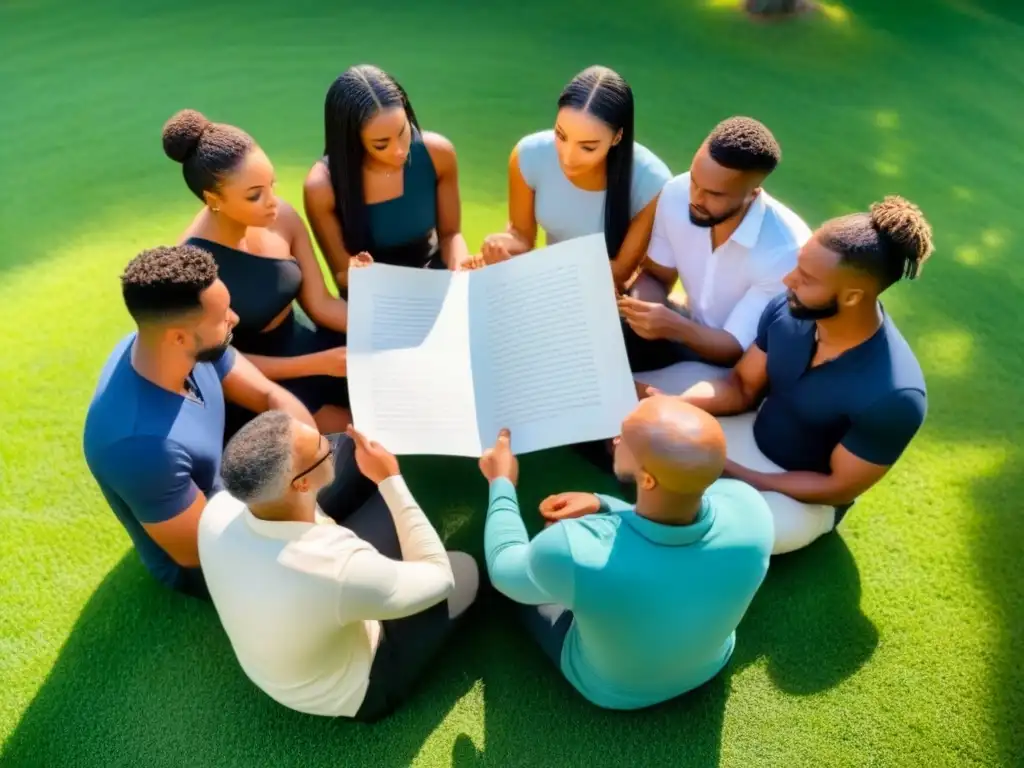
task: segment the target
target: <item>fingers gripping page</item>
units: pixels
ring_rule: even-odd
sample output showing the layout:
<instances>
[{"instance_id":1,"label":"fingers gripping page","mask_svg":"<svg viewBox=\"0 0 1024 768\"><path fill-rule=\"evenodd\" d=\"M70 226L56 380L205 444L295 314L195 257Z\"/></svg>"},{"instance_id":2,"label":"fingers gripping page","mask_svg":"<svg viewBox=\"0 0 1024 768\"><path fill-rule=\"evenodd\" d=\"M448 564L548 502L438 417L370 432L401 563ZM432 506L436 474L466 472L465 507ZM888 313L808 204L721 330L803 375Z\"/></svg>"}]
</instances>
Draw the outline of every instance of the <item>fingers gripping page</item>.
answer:
<instances>
[{"instance_id":1,"label":"fingers gripping page","mask_svg":"<svg viewBox=\"0 0 1024 768\"><path fill-rule=\"evenodd\" d=\"M476 402L482 444L489 445L502 427L511 428L513 449L519 453L617 435L622 420L637 402L616 307L613 282L602 235L569 240L489 267L477 274L470 290L471 341Z\"/></svg>"}]
</instances>

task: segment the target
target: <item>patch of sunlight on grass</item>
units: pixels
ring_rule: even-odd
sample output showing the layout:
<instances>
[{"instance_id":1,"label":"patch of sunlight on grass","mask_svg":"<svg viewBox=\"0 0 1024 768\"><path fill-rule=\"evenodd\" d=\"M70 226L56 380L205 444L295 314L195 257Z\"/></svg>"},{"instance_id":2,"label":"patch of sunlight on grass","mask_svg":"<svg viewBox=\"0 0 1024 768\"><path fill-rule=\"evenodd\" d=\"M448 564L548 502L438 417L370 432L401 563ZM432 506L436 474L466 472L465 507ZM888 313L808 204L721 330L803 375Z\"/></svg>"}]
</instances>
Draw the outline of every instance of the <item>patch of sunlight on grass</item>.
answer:
<instances>
[{"instance_id":1,"label":"patch of sunlight on grass","mask_svg":"<svg viewBox=\"0 0 1024 768\"><path fill-rule=\"evenodd\" d=\"M704 5L709 8L718 9L730 9L728 8L737 9L743 6L742 0L705 0Z\"/></svg>"},{"instance_id":2,"label":"patch of sunlight on grass","mask_svg":"<svg viewBox=\"0 0 1024 768\"><path fill-rule=\"evenodd\" d=\"M997 249L1002 247L1006 242L1006 237L1004 232L997 230L984 230L981 236L981 240L984 245L990 248Z\"/></svg>"},{"instance_id":3,"label":"patch of sunlight on grass","mask_svg":"<svg viewBox=\"0 0 1024 768\"><path fill-rule=\"evenodd\" d=\"M900 123L898 113L890 110L880 110L875 113L874 122L877 127L885 129L894 129L898 128Z\"/></svg>"},{"instance_id":4,"label":"patch of sunlight on grass","mask_svg":"<svg viewBox=\"0 0 1024 768\"><path fill-rule=\"evenodd\" d=\"M415 759L410 764L411 768L423 767L430 768L437 765L436 754L454 755L458 744L460 751L471 748L475 751L482 764L486 743L486 715L482 717L478 714L486 711L485 692L485 684L483 680L476 680L466 693L457 699L449 711L449 715L453 720L453 726L436 728L428 736ZM461 760L451 763L462 765ZM432 753L435 757L429 758Z\"/></svg>"},{"instance_id":5,"label":"patch of sunlight on grass","mask_svg":"<svg viewBox=\"0 0 1024 768\"><path fill-rule=\"evenodd\" d=\"M994 13L979 7L974 3L967 0L946 0L945 5L951 9L961 13L975 20L991 23L1001 24L1005 24L1006 20Z\"/></svg>"},{"instance_id":6,"label":"patch of sunlight on grass","mask_svg":"<svg viewBox=\"0 0 1024 768\"><path fill-rule=\"evenodd\" d=\"M450 507L442 511L442 525L441 538L446 542L459 532L463 528L472 521L474 510L470 507L460 506L458 507Z\"/></svg>"},{"instance_id":7,"label":"patch of sunlight on grass","mask_svg":"<svg viewBox=\"0 0 1024 768\"><path fill-rule=\"evenodd\" d=\"M954 186L952 190L953 195L956 199L964 201L973 201L974 195L972 191L964 187Z\"/></svg>"},{"instance_id":8,"label":"patch of sunlight on grass","mask_svg":"<svg viewBox=\"0 0 1024 768\"><path fill-rule=\"evenodd\" d=\"M953 254L956 261L966 266L974 267L981 263L981 250L975 246L969 245L958 247Z\"/></svg>"},{"instance_id":9,"label":"patch of sunlight on grass","mask_svg":"<svg viewBox=\"0 0 1024 768\"><path fill-rule=\"evenodd\" d=\"M968 333L959 329L951 329L929 332L922 335L915 346L916 351L922 366L930 374L949 378L960 377L966 374L972 362L974 345L974 338Z\"/></svg>"},{"instance_id":10,"label":"patch of sunlight on grass","mask_svg":"<svg viewBox=\"0 0 1024 768\"><path fill-rule=\"evenodd\" d=\"M874 161L873 166L874 170L880 175L889 178L895 178L902 175L902 168L894 162L879 159Z\"/></svg>"},{"instance_id":11,"label":"patch of sunlight on grass","mask_svg":"<svg viewBox=\"0 0 1024 768\"><path fill-rule=\"evenodd\" d=\"M838 3L821 0L818 3L820 11L824 17L834 24L843 25L848 25L852 19L852 15L846 7Z\"/></svg>"}]
</instances>

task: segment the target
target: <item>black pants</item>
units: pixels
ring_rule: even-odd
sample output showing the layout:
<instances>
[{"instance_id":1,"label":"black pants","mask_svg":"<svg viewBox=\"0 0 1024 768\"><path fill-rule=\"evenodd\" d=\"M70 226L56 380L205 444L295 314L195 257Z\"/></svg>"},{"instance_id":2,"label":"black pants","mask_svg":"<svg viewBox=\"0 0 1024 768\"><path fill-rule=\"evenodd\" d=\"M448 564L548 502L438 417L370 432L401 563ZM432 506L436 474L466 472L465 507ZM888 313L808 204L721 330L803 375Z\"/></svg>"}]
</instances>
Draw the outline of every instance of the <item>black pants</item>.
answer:
<instances>
[{"instance_id":1,"label":"black pants","mask_svg":"<svg viewBox=\"0 0 1024 768\"><path fill-rule=\"evenodd\" d=\"M533 637L547 657L560 669L561 655L566 636L573 623L573 613L565 607L555 604L546 604L541 606L517 605L520 617L529 634Z\"/></svg>"},{"instance_id":2,"label":"black pants","mask_svg":"<svg viewBox=\"0 0 1024 768\"><path fill-rule=\"evenodd\" d=\"M630 370L634 373L640 373L658 370L680 362L692 362L701 360L700 356L695 353L685 345L679 342L667 340L647 340L640 337L623 319L622 328Z\"/></svg>"},{"instance_id":3,"label":"black pants","mask_svg":"<svg viewBox=\"0 0 1024 768\"><path fill-rule=\"evenodd\" d=\"M381 637L370 671L369 687L355 719L372 723L386 716L406 700L463 615L451 615L449 600L443 601L417 614L400 619L381 621ZM354 443L344 434L329 436L335 450L335 480L321 491L318 498L322 511L372 545L380 554L395 560L402 560L402 554L392 514L374 484L359 473L354 457ZM457 579L456 590L463 586Z\"/></svg>"}]
</instances>

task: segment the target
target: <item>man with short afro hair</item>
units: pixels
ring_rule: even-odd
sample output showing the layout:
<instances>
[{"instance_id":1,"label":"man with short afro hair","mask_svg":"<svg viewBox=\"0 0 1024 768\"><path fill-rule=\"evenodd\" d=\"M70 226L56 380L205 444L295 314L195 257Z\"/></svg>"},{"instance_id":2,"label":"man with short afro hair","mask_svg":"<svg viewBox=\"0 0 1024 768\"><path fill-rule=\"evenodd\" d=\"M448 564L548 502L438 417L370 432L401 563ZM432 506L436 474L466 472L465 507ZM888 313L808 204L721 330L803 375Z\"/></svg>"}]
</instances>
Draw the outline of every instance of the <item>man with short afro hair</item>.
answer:
<instances>
[{"instance_id":1,"label":"man with short afro hair","mask_svg":"<svg viewBox=\"0 0 1024 768\"><path fill-rule=\"evenodd\" d=\"M734 364L755 338L758 317L771 298L782 290L782 278L794 266L797 251L811 234L803 220L761 187L782 159L778 141L765 125L751 117L735 116L717 124L698 148L689 171L667 182L660 197L644 270L628 297L619 300L631 366L644 382L668 388L682 366L684 371L698 363L723 368ZM669 301L667 294L679 279L686 294L685 304Z\"/></svg>"}]
</instances>

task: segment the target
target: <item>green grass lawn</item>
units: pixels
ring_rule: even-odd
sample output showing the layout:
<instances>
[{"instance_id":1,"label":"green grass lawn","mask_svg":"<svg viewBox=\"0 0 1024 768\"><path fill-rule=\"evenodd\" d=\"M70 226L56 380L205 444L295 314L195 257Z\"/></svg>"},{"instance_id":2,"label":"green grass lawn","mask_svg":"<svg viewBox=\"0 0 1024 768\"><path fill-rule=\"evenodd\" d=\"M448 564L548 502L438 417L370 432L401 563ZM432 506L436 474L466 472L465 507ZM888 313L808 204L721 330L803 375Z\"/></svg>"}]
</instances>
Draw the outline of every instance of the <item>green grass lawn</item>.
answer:
<instances>
[{"instance_id":1,"label":"green grass lawn","mask_svg":"<svg viewBox=\"0 0 1024 768\"><path fill-rule=\"evenodd\" d=\"M190 0L160 4L105 0L88 3L12 0L0 4L0 382L0 764L40 766L560 766L1019 765L1024 753L1024 555L1020 323L1012 319L1024 303L1019 191L1024 172L1024 14L1014 1L869 0L829 5L827 16L785 25L751 24L727 1L653 0L635 4L540 0L494 3L451 0L353 3ZM838 535L776 562L740 628L735 658L720 677L698 692L648 713L601 712L580 701L502 611L485 604L406 709L376 728L300 716L273 703L243 678L211 607L167 593L146 575L86 470L79 445L83 415L103 359L129 326L116 276L136 251L175 240L197 207L158 141L162 122L179 108L193 107L252 132L277 166L282 197L299 204L301 178L321 148L322 96L338 71L365 60L391 70L407 87L423 124L452 138L460 154L465 229L471 246L503 224L506 154L521 134L549 126L560 87L592 62L611 65L630 79L638 99L638 137L680 173L713 123L731 114L754 114L776 131L785 157L769 188L813 224L897 192L919 203L934 225L938 250L919 283L896 286L886 304L914 346L929 378L930 410L926 427L894 472L856 506ZM481 554L485 485L470 461L423 458L404 462L412 486L452 546ZM523 494L528 507L550 491L610 487L572 454L559 450L523 460Z\"/></svg>"}]
</instances>

